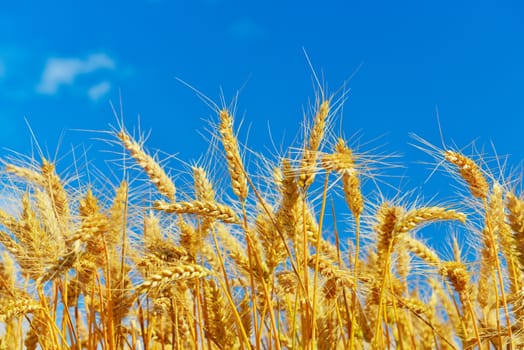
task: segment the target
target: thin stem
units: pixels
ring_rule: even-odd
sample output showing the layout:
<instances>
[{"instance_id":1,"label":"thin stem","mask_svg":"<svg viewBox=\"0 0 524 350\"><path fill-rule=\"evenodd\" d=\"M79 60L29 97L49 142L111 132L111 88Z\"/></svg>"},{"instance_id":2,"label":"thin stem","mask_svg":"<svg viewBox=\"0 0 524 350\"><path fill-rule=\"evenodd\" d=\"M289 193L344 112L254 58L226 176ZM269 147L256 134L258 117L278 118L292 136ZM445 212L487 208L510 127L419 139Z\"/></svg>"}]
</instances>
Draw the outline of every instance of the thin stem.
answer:
<instances>
[{"instance_id":1,"label":"thin stem","mask_svg":"<svg viewBox=\"0 0 524 350\"><path fill-rule=\"evenodd\" d=\"M235 303L233 302L230 285L229 286L229 281L223 258L219 248L214 225L211 230L216 250L217 250L217 256L222 269L223 274L224 278L223 282L219 280L225 292L227 298L230 303L232 311L238 324L238 327L241 333L242 340L246 341L246 345L249 346L249 338L244 327L240 316L238 313Z\"/></svg>"},{"instance_id":2,"label":"thin stem","mask_svg":"<svg viewBox=\"0 0 524 350\"><path fill-rule=\"evenodd\" d=\"M318 280L318 276L320 256L320 250L322 235L322 230L324 218L326 204L327 192L329 177L329 172L327 172L325 178L323 191L321 211L320 214L318 231L316 239L317 239L316 245L315 258L314 280L313 287L312 314L312 343L313 347L316 347L316 339L315 341L316 333L316 297Z\"/></svg>"},{"instance_id":3,"label":"thin stem","mask_svg":"<svg viewBox=\"0 0 524 350\"><path fill-rule=\"evenodd\" d=\"M356 231L355 235L356 237L354 262L353 266L354 274L354 285L355 291L352 296L352 302L353 308L356 304L357 300L357 292L358 274L360 242L360 215L356 215L355 218ZM351 316L351 320L350 341L350 347L352 347L354 342L355 332L355 322L356 324L355 312L353 311Z\"/></svg>"}]
</instances>

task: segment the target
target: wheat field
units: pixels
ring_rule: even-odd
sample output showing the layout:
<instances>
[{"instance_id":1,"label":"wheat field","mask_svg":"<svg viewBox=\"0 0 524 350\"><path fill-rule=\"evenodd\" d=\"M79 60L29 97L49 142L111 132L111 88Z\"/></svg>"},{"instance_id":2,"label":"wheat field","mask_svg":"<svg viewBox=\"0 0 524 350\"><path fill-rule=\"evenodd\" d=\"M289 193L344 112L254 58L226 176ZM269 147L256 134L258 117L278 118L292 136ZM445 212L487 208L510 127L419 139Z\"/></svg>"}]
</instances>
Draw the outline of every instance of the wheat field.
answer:
<instances>
[{"instance_id":1,"label":"wheat field","mask_svg":"<svg viewBox=\"0 0 524 350\"><path fill-rule=\"evenodd\" d=\"M277 156L250 149L239 141L233 108L215 106L210 152L200 161L170 168L144 145L143 138L127 130L122 124L104 135L121 162L116 165L123 174L117 183L100 173L76 170L77 164L63 164L41 157L13 157L2 160L2 198L0 213L0 349L438 349L518 349L523 347L524 298L522 287L524 279L524 201L517 192L519 177L504 178L477 153L466 154L456 147L437 147L419 138L416 145L431 156L436 176L450 175L449 187L458 191L456 201L422 200L424 193L408 196L409 189L398 190L397 196L380 195L377 173L391 161L390 157L353 148L333 127L343 99L318 93L296 144ZM447 247L430 247L419 232L427 226L432 234L447 238ZM458 233L467 239L457 240Z\"/></svg>"}]
</instances>

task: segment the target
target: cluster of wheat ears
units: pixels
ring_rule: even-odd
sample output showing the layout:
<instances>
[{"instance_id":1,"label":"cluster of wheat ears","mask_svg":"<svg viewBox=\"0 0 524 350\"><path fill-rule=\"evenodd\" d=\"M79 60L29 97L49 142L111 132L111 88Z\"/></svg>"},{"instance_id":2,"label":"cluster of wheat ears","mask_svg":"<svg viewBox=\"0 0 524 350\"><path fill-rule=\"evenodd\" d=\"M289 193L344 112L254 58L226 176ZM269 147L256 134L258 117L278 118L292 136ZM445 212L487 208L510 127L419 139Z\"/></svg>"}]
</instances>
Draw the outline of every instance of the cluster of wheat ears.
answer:
<instances>
[{"instance_id":1,"label":"cluster of wheat ears","mask_svg":"<svg viewBox=\"0 0 524 350\"><path fill-rule=\"evenodd\" d=\"M211 179L217 173L209 160L183 169L188 180L167 169L145 149L141 137L136 138L121 125L111 133L114 142L120 144L128 169L141 170L144 183L126 175L119 185L91 177L84 184L54 170L57 163L44 158L21 161L15 157L3 161L0 249L0 349L369 349L414 349L519 348L524 346L523 324L524 320L524 202L515 192L515 183L498 180L475 155L468 156L459 151L426 145L438 167L455 176L468 194L450 205L423 205L420 200L408 201L401 195L390 199L362 192L362 183L373 183L370 168L385 161L351 148L346 139L331 136L329 126L341 103L320 93L312 106L302 143L272 160L239 146L231 108L216 108L217 120L213 131L216 150L211 157L226 168L230 179L218 186ZM450 229L464 234L473 250L468 253L457 239L450 239L450 250L432 249L416 234L424 225L450 220L446 225L432 225L436 235L444 237Z\"/></svg>"}]
</instances>

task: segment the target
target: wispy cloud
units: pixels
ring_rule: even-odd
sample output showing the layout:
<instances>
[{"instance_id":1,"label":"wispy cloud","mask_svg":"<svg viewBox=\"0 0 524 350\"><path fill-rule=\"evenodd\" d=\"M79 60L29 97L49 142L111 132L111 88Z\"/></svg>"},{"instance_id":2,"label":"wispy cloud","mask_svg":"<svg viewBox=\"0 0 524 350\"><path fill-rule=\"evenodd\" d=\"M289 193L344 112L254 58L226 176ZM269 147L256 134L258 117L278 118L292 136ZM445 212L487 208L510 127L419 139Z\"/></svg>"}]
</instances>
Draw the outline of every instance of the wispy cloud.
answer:
<instances>
[{"instance_id":1,"label":"wispy cloud","mask_svg":"<svg viewBox=\"0 0 524 350\"><path fill-rule=\"evenodd\" d=\"M263 27L259 25L256 21L249 17L244 17L235 21L230 25L229 29L229 33L233 38L242 40L255 39L260 39L265 37L266 33Z\"/></svg>"},{"instance_id":2,"label":"wispy cloud","mask_svg":"<svg viewBox=\"0 0 524 350\"><path fill-rule=\"evenodd\" d=\"M104 81L100 83L95 85L94 85L88 89L87 93L91 100L96 102L97 101L109 92L111 88L111 83L108 81Z\"/></svg>"},{"instance_id":3,"label":"wispy cloud","mask_svg":"<svg viewBox=\"0 0 524 350\"><path fill-rule=\"evenodd\" d=\"M113 59L103 53L89 55L86 59L74 58L52 57L47 60L40 82L36 89L38 93L50 95L55 94L62 85L72 85L78 76L87 74L104 69L114 69L116 65Z\"/></svg>"}]
</instances>

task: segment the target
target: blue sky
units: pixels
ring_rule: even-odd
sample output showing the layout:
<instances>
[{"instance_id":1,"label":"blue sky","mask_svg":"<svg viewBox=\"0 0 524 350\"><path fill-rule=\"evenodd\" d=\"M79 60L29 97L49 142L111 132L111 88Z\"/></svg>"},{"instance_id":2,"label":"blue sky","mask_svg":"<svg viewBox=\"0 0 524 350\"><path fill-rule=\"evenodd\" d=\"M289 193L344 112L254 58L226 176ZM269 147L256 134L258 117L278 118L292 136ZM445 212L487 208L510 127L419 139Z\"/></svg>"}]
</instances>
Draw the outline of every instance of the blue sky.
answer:
<instances>
[{"instance_id":1,"label":"blue sky","mask_svg":"<svg viewBox=\"0 0 524 350\"><path fill-rule=\"evenodd\" d=\"M522 132L524 124L524 6L518 1L294 1L237 1L215 0L174 1L94 1L86 2L52 1L20 1L0 2L0 145L21 152L29 151L30 135L24 119L28 120L40 143L54 152L61 134L66 132L61 144L64 149L80 143L91 144L94 134L72 131L76 129L104 130L114 119L108 101L118 103L120 90L127 126L136 126L139 113L141 129L153 129L148 145L187 160L195 159L206 150L205 141L200 135L214 114L192 91L174 78L179 77L218 102L221 88L228 100L241 88L237 111L244 119L243 138L249 126L249 145L260 150L268 143L267 128L269 124L276 140L290 140L298 131L304 108L314 95L312 75L303 51L307 51L316 71L323 75L329 91L335 91L360 66L357 73L347 86L351 89L344 110L344 135L362 130L363 141L382 136L385 152L402 152L408 165L417 160L427 160L427 156L410 146L408 132L414 132L434 143L440 144L435 110L437 105L445 138L463 146L475 139L491 153L490 142L494 143L499 154L511 154L511 163L517 165L524 157ZM429 173L422 165L417 167L412 185L417 186Z\"/></svg>"}]
</instances>

